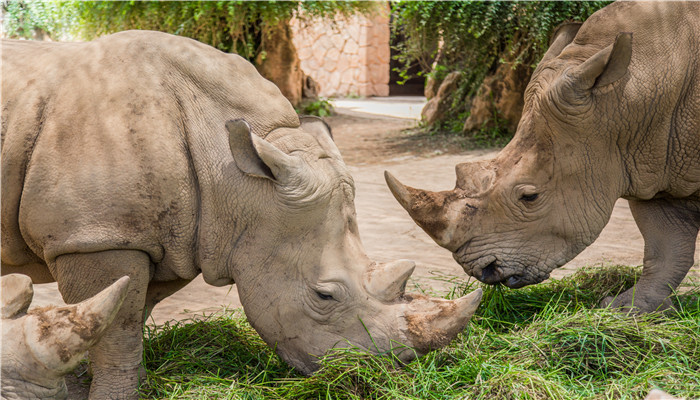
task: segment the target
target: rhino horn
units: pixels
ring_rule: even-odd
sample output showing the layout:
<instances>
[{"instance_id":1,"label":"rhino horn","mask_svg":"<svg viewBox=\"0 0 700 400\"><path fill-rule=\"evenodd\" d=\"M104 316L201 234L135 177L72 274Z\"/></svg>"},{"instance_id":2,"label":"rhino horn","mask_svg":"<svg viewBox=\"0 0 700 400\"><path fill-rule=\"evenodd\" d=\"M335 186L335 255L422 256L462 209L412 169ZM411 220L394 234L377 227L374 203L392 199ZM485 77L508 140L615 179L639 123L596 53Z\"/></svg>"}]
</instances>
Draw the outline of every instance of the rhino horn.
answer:
<instances>
[{"instance_id":1,"label":"rhino horn","mask_svg":"<svg viewBox=\"0 0 700 400\"><path fill-rule=\"evenodd\" d=\"M41 362L47 369L62 375L74 369L83 357L85 351L100 339L117 314L126 296L130 280L128 276L124 276L110 286L94 296L80 303L63 307L47 307L31 310L27 314L28 318L24 328L27 344L35 358Z\"/></svg>"},{"instance_id":2,"label":"rhino horn","mask_svg":"<svg viewBox=\"0 0 700 400\"><path fill-rule=\"evenodd\" d=\"M365 283L368 292L382 301L392 301L397 299L404 295L406 286L409 279L415 268L415 262L408 260L398 260L381 267L373 269L368 273Z\"/></svg>"},{"instance_id":3,"label":"rhino horn","mask_svg":"<svg viewBox=\"0 0 700 400\"><path fill-rule=\"evenodd\" d=\"M31 303L33 296L32 280L28 276L21 274L9 274L0 279L1 287L2 319L10 318L19 314L25 313Z\"/></svg>"},{"instance_id":4,"label":"rhino horn","mask_svg":"<svg viewBox=\"0 0 700 400\"><path fill-rule=\"evenodd\" d=\"M415 308L406 312L405 318L408 340L414 348L422 354L445 346L461 332L462 332L476 311L482 298L482 292L480 288L456 300L432 299L426 300L427 304L419 300Z\"/></svg>"},{"instance_id":5,"label":"rhino horn","mask_svg":"<svg viewBox=\"0 0 700 400\"><path fill-rule=\"evenodd\" d=\"M451 191L445 192L433 192L414 188L404 185L389 172L385 170L385 179L390 190L396 199L412 218L435 242L444 247L449 248L452 240L451 232L446 214L447 209L445 206L452 193Z\"/></svg>"}]
</instances>

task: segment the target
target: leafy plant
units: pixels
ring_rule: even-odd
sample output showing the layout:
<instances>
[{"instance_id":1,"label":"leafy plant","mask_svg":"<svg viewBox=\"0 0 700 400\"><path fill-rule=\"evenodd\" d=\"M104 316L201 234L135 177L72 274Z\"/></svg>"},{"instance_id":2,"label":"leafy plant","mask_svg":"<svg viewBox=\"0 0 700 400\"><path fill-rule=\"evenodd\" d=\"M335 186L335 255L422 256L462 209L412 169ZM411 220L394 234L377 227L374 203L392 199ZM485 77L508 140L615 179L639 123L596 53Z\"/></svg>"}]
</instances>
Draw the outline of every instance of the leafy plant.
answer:
<instances>
[{"instance_id":1,"label":"leafy plant","mask_svg":"<svg viewBox=\"0 0 700 400\"><path fill-rule=\"evenodd\" d=\"M33 1L29 0L15 1L3 0L2 5L3 35L7 37L15 38L34 39L34 38L41 39L45 36L51 36L51 32L56 31L58 22L61 18L61 11L57 2L51 2Z\"/></svg>"},{"instance_id":2,"label":"leafy plant","mask_svg":"<svg viewBox=\"0 0 700 400\"><path fill-rule=\"evenodd\" d=\"M523 64L534 68L548 47L549 38L554 28L564 21L583 21L594 12L611 2L607 1L578 2L574 1L532 1L522 2L500 1L396 1L392 3L393 16L392 35L406 39L397 43L394 48L398 53L395 58L401 66L401 76L405 79L410 78L409 68L417 63L425 77L441 82L451 71L462 71L462 78L459 89L454 92L451 107L444 120L456 120L464 124L464 119L459 120L469 109L471 101L486 76L493 73L500 64L507 60L515 65ZM454 123L455 132L461 132L461 124Z\"/></svg>"},{"instance_id":3,"label":"leafy plant","mask_svg":"<svg viewBox=\"0 0 700 400\"><path fill-rule=\"evenodd\" d=\"M327 99L323 98L319 98L319 99L308 102L306 104L302 103L301 107L296 111L300 114L307 115L313 115L321 117L324 117L332 115L334 111L332 103Z\"/></svg>"},{"instance_id":4,"label":"leafy plant","mask_svg":"<svg viewBox=\"0 0 700 400\"><path fill-rule=\"evenodd\" d=\"M261 46L262 36L269 29L289 20L294 16L304 21L320 18L332 19L339 15L350 15L356 13L371 13L376 9L374 3L358 1L177 1L71 1L45 2L33 0L3 2L3 11L8 37L24 36L34 28L41 28L56 36L73 36L88 40L110 33L131 29L157 30L191 38L211 45L223 51L237 53L251 61L260 56L264 56L264 50Z\"/></svg>"}]
</instances>

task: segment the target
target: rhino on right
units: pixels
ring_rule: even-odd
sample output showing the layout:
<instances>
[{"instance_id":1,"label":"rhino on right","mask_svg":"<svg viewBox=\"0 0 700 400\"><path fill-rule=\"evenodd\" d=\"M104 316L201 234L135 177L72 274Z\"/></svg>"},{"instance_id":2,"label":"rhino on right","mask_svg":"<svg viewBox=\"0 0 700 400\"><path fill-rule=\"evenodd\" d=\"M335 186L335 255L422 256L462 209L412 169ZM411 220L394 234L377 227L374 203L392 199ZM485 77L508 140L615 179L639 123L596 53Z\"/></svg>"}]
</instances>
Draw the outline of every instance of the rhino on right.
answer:
<instances>
[{"instance_id":1,"label":"rhino on right","mask_svg":"<svg viewBox=\"0 0 700 400\"><path fill-rule=\"evenodd\" d=\"M669 307L669 296L692 267L700 222L700 2L616 2L596 12L584 24L565 24L555 32L549 48L533 74L527 88L523 113L513 140L492 160L457 164L455 189L435 193L403 185L387 171L384 175L393 194L417 224L441 246L451 251L466 273L483 282L517 288L546 280L551 271L572 259L596 239L608 221L617 198L626 198L645 242L643 273L635 286L615 298L604 299L601 305L647 312Z\"/></svg>"}]
</instances>

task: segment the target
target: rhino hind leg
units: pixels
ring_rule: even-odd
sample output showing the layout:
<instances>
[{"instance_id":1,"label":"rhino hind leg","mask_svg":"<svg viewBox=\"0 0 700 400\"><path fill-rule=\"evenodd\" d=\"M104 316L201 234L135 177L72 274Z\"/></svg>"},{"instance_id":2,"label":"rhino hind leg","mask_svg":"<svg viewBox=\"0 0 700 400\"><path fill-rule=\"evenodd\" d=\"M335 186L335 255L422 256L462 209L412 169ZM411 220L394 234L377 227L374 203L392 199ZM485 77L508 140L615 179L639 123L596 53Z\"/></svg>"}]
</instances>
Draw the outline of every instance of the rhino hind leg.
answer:
<instances>
[{"instance_id":1,"label":"rhino hind leg","mask_svg":"<svg viewBox=\"0 0 700 400\"><path fill-rule=\"evenodd\" d=\"M59 290L67 303L77 303L94 295L124 275L128 275L131 280L125 300L113 322L107 329L102 337L89 351L90 364L93 376L90 392L90 399L138 399L137 390L142 369L142 337L143 313L150 275L150 259L147 253L133 250L112 250L92 253L62 255L57 258L53 270L59 284Z\"/></svg>"},{"instance_id":2,"label":"rhino hind leg","mask_svg":"<svg viewBox=\"0 0 700 400\"><path fill-rule=\"evenodd\" d=\"M632 213L645 241L644 256L644 265L642 275L634 287L614 298L606 298L600 305L643 312L649 312L666 309L671 306L669 297L682 281L694 262L695 245L700 227L700 205L696 202L679 199L653 199L646 201L629 201Z\"/></svg>"}]
</instances>

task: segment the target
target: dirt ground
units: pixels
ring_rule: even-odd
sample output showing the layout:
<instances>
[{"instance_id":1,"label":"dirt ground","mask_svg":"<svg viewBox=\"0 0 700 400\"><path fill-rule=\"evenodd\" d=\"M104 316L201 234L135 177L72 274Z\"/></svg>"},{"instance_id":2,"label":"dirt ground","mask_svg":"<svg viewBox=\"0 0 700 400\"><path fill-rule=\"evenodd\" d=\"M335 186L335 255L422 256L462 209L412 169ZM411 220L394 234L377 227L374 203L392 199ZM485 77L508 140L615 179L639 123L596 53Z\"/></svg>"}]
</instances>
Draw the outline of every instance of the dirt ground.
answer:
<instances>
[{"instance_id":1,"label":"dirt ground","mask_svg":"<svg viewBox=\"0 0 700 400\"><path fill-rule=\"evenodd\" d=\"M417 267L408 290L420 290L438 294L447 292L454 284L450 280L468 278L448 251L437 246L421 229L416 226L391 195L384 181L383 172L389 170L406 184L432 190L443 190L453 188L455 183L454 166L460 162L493 157L498 150L464 150L460 140L421 136L406 130L417 125L415 119L380 116L341 108L342 114L326 118L333 130L335 140L354 178L356 185L356 207L361 236L369 257L381 263L403 258L416 260ZM626 200L619 200L609 223L596 242L569 263L553 273L552 277L563 277L582 265L612 264L640 265L642 261L643 240L631 216ZM199 277L183 289L155 307L149 324L161 324L169 320L180 320L219 310L223 307L236 308L240 306L235 285L217 288L208 285ZM55 284L35 285L35 300L33 306L62 303ZM700 269L696 264L690 275L700 278ZM700 242L696 254L696 260L700 260Z\"/></svg>"}]
</instances>

